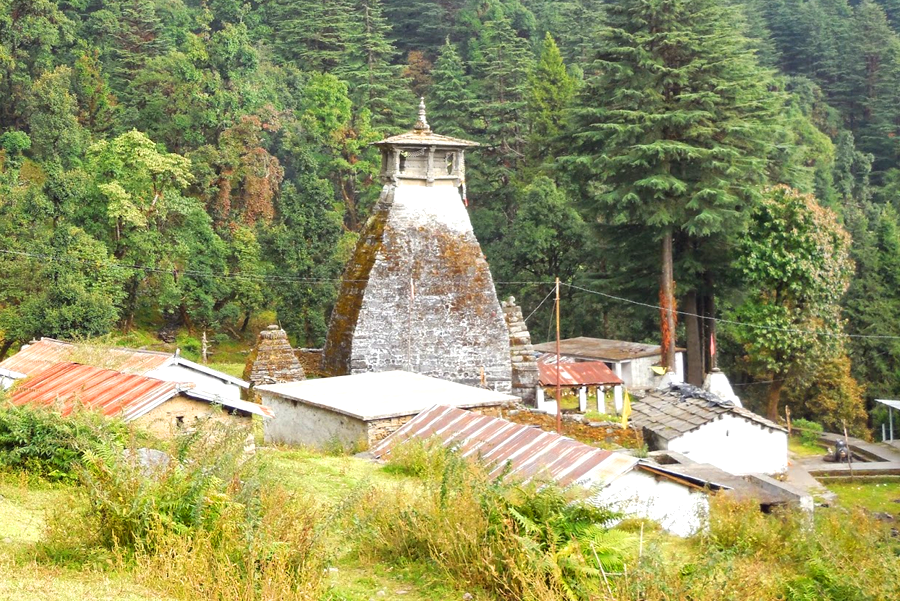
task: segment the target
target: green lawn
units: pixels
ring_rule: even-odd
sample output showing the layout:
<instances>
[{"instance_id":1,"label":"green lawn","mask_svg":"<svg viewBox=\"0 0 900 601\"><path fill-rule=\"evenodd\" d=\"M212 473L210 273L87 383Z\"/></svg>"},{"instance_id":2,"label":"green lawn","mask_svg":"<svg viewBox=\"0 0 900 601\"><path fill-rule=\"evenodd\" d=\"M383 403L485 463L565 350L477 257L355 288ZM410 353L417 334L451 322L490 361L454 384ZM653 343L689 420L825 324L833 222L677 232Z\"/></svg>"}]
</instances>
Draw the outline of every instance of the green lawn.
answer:
<instances>
[{"instance_id":1,"label":"green lawn","mask_svg":"<svg viewBox=\"0 0 900 601\"><path fill-rule=\"evenodd\" d=\"M900 479L880 479L855 482L843 482L827 483L826 486L837 495L840 504L849 507L860 507L873 512L885 512L897 517L900 512Z\"/></svg>"},{"instance_id":2,"label":"green lawn","mask_svg":"<svg viewBox=\"0 0 900 601\"><path fill-rule=\"evenodd\" d=\"M788 447L790 452L802 457L823 456L826 454L826 448L823 446L818 444L810 445L802 443L798 437L791 437L789 440Z\"/></svg>"}]
</instances>

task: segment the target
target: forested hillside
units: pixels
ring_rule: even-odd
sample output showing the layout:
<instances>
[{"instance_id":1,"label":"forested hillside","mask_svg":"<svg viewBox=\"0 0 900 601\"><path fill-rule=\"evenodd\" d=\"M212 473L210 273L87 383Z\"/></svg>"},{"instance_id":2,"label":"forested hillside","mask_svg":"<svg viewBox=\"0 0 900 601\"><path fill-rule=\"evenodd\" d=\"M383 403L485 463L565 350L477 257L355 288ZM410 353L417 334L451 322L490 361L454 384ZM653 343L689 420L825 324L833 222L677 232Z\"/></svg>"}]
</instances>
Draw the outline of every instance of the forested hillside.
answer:
<instances>
[{"instance_id":1,"label":"forested hillside","mask_svg":"<svg viewBox=\"0 0 900 601\"><path fill-rule=\"evenodd\" d=\"M843 418L859 432L866 422L861 399L900 393L900 320L900 1L834 0L327 0L0 0L0 332L2 353L35 336L79 337L145 325L239 332L258 311L273 309L298 345L321 345L341 271L380 187L371 141L413 126L416 96L425 95L433 129L482 143L468 161L469 212L502 294L514 294L529 314L550 291L547 281L563 279L563 334L658 341L660 312L652 307L671 302L686 314L665 325L688 350L691 371L704 368L715 318L719 318L719 362L750 391L762 392L771 414L787 399L795 411L838 427ZM529 320L535 340L549 335L549 302Z\"/></svg>"}]
</instances>

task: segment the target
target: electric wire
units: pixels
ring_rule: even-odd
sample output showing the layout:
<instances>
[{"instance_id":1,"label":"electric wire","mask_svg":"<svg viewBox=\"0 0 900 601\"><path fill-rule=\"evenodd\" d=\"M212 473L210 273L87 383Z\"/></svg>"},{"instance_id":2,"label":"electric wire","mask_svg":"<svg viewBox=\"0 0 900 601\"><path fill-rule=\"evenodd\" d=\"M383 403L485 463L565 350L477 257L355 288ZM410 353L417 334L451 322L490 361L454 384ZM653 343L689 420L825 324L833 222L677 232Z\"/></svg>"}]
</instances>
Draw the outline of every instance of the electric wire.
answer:
<instances>
[{"instance_id":1,"label":"electric wire","mask_svg":"<svg viewBox=\"0 0 900 601\"><path fill-rule=\"evenodd\" d=\"M115 263L69 257L62 257L38 253L5 249L0 249L0 254L64 263L78 262L90 266L139 271L148 273L167 274L177 277L185 276L196 278L215 278L264 282L273 282L317 284L337 284L342 282L365 283L365 279L321 278L311 278L248 273L218 273L186 269L154 267L143 265ZM561 285L586 293L595 295L616 301L659 311L669 311L682 316L693 317L706 321L760 330L774 331L792 334L810 335L834 338L845 338L879 340L900 340L900 336L838 333L796 328L785 328L744 322L702 315L669 308L665 309L658 305L642 302L587 288L572 283L560 281ZM513 280L515 281L495 281L494 284L535 286L555 285L555 282L543 281ZM531 313L526 321L543 305L552 293L552 290Z\"/></svg>"}]
</instances>

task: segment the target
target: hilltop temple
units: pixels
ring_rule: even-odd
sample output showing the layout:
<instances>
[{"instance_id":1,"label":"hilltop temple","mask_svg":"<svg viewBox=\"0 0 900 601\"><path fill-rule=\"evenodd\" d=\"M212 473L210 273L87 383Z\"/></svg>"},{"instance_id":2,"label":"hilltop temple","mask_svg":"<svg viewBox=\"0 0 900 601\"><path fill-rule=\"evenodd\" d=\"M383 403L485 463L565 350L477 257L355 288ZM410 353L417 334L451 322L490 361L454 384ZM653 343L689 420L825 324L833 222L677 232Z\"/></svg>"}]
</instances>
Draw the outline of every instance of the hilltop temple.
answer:
<instances>
[{"instance_id":1,"label":"hilltop temple","mask_svg":"<svg viewBox=\"0 0 900 601\"><path fill-rule=\"evenodd\" d=\"M323 369L332 376L375 371L404 370L508 393L512 387L510 337L488 265L476 239L464 203L466 150L479 144L433 133L428 124L422 99L414 130L376 142L382 156L380 176L385 186L344 273L340 294L332 314L323 355Z\"/></svg>"}]
</instances>

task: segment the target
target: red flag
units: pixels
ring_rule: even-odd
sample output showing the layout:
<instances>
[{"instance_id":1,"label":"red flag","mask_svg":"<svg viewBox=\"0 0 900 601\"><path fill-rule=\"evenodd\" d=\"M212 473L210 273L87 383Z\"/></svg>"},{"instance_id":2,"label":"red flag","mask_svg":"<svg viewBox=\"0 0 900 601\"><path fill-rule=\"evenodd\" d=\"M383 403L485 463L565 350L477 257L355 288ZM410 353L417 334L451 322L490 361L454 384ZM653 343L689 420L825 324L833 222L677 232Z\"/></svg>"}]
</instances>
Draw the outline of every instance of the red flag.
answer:
<instances>
[{"instance_id":1,"label":"red flag","mask_svg":"<svg viewBox=\"0 0 900 601\"><path fill-rule=\"evenodd\" d=\"M715 338L714 334L710 334L710 357L714 357L716 352Z\"/></svg>"}]
</instances>

